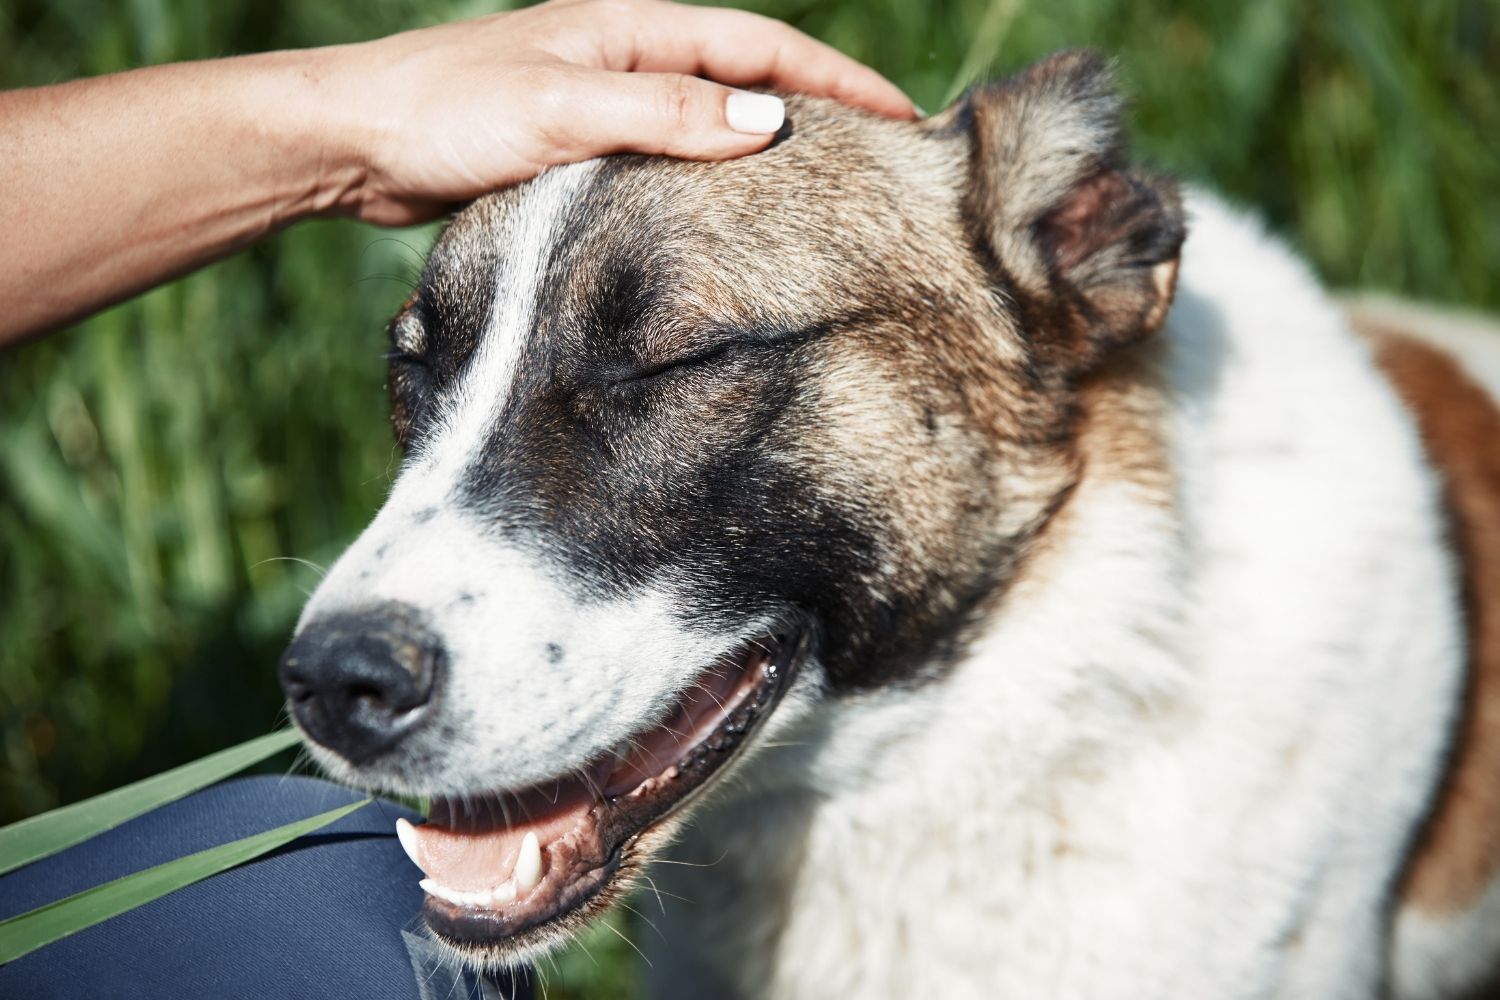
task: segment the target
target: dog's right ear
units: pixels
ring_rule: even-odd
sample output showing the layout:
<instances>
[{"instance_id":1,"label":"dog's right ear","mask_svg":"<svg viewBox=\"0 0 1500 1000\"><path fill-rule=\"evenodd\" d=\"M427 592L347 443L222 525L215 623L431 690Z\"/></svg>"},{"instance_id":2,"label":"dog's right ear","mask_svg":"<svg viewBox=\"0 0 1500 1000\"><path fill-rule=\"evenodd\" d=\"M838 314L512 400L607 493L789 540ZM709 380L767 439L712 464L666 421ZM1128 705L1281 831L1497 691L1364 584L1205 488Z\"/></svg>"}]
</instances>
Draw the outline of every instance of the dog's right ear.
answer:
<instances>
[{"instance_id":1,"label":"dog's right ear","mask_svg":"<svg viewBox=\"0 0 1500 1000\"><path fill-rule=\"evenodd\" d=\"M1185 229L1180 199L1174 181L1131 170L1125 162L1122 109L1108 64L1094 52L1080 51L1052 56L1002 83L976 87L951 112L953 126L966 129L972 142L966 212L976 242L1000 290L1011 294L1039 359L1065 374L1078 375L1097 365L1113 350L1140 340L1161 325L1171 302Z\"/></svg>"}]
</instances>

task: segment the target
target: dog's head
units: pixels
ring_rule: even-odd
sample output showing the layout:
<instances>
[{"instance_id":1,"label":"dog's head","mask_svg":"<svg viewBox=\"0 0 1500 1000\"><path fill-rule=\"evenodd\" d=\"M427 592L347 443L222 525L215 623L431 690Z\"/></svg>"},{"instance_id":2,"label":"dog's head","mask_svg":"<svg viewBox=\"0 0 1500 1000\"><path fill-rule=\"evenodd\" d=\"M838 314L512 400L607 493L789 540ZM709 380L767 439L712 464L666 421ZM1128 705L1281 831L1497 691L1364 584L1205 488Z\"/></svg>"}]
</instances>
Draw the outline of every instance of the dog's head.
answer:
<instances>
[{"instance_id":1,"label":"dog's head","mask_svg":"<svg viewBox=\"0 0 1500 1000\"><path fill-rule=\"evenodd\" d=\"M1028 541L1065 497L1077 471L1072 446L1078 386L1112 354L1155 329L1169 304L1183 227L1174 188L1124 163L1118 104L1099 59L1073 53L1047 61L1005 84L978 89L940 117L914 123L881 120L815 100L791 99L789 133L763 154L715 165L624 156L551 170L529 184L482 199L457 217L433 250L419 287L392 325L391 386L396 432L408 455L386 506L316 591L281 667L284 687L316 757L339 778L434 800L430 823L401 834L429 878L425 916L435 932L481 961L513 960L549 943L606 904L668 831L681 803L716 782L781 716L808 715L875 687L939 678L976 614L1001 593Z\"/></svg>"}]
</instances>

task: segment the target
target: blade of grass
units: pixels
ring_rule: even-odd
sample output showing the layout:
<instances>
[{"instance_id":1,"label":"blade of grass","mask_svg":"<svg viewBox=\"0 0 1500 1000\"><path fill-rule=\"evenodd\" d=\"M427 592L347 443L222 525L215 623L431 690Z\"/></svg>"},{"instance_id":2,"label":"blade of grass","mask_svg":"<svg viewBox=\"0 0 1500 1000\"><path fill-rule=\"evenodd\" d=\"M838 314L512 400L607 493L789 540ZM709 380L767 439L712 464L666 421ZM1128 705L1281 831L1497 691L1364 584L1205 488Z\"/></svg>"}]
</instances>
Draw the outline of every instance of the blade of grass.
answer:
<instances>
[{"instance_id":1,"label":"blade of grass","mask_svg":"<svg viewBox=\"0 0 1500 1000\"><path fill-rule=\"evenodd\" d=\"M1010 24L1020 10L1020 0L991 0L971 43L942 103L942 107L947 107L992 64L1008 31Z\"/></svg>"},{"instance_id":2,"label":"blade of grass","mask_svg":"<svg viewBox=\"0 0 1500 1000\"><path fill-rule=\"evenodd\" d=\"M124 787L0 828L0 875L60 851L140 815L228 777L294 744L299 739L295 730L289 729L268 734Z\"/></svg>"},{"instance_id":3,"label":"blade of grass","mask_svg":"<svg viewBox=\"0 0 1500 1000\"><path fill-rule=\"evenodd\" d=\"M371 801L366 799L131 874L0 922L0 966L39 948L259 856L341 818Z\"/></svg>"}]
</instances>

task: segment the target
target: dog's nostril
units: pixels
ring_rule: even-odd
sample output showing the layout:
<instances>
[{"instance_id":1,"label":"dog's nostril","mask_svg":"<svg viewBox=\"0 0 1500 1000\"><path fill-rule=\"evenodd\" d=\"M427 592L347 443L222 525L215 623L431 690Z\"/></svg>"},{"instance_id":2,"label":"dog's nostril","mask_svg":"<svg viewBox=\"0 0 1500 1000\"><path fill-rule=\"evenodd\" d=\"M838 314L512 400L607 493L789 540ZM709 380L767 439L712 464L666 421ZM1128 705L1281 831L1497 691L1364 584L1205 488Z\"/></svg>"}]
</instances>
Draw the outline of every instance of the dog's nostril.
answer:
<instances>
[{"instance_id":1,"label":"dog's nostril","mask_svg":"<svg viewBox=\"0 0 1500 1000\"><path fill-rule=\"evenodd\" d=\"M421 623L415 611L403 605L388 604L316 620L303 629L281 660L280 679L295 719L315 741L358 763L389 749L424 720L442 658L442 645Z\"/></svg>"},{"instance_id":2,"label":"dog's nostril","mask_svg":"<svg viewBox=\"0 0 1500 1000\"><path fill-rule=\"evenodd\" d=\"M382 707L384 703L380 693L372 689L364 688L351 688L350 693L352 699L364 706L376 708Z\"/></svg>"}]
</instances>

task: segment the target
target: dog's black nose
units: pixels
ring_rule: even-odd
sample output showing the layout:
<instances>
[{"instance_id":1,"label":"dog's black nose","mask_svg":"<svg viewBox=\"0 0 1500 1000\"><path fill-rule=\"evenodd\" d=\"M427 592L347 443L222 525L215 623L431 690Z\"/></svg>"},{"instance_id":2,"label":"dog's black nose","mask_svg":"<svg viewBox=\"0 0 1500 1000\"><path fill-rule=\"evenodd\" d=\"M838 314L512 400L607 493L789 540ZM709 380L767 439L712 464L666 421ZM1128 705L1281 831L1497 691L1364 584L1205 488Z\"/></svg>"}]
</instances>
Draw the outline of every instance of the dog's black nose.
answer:
<instances>
[{"instance_id":1,"label":"dog's black nose","mask_svg":"<svg viewBox=\"0 0 1500 1000\"><path fill-rule=\"evenodd\" d=\"M422 626L414 610L400 604L387 604L316 620L305 627L283 655L278 675L296 720L316 742L343 755L355 764L387 750L421 722L432 693L443 655L442 644Z\"/></svg>"}]
</instances>

